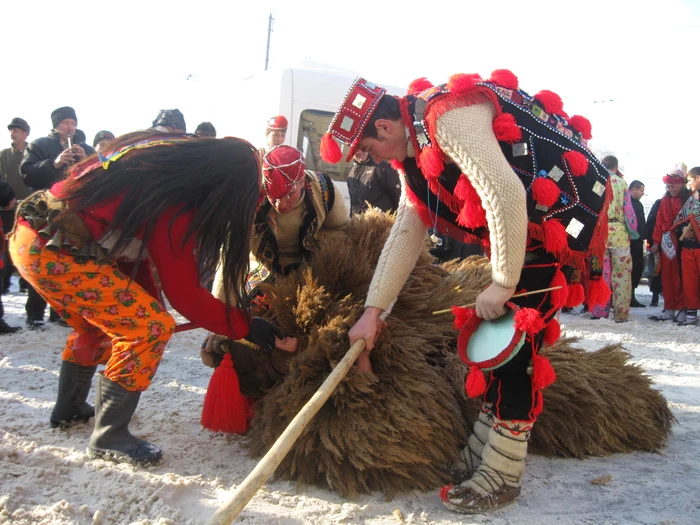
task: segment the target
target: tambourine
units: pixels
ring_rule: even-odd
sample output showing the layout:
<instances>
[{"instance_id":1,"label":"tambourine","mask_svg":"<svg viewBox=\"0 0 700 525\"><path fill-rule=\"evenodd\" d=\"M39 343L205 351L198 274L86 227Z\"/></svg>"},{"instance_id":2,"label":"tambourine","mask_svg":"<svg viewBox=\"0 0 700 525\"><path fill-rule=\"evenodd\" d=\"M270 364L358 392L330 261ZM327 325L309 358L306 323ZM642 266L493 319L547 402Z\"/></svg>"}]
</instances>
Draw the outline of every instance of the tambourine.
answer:
<instances>
[{"instance_id":1,"label":"tambourine","mask_svg":"<svg viewBox=\"0 0 700 525\"><path fill-rule=\"evenodd\" d=\"M467 321L461 330L458 339L458 350L462 361L470 367L475 367L483 371L489 371L505 365L513 358L524 344L526 337L526 332L517 328L515 320L515 314L520 308L513 303L509 302L504 305L508 308L507 313L495 320L486 321L474 315Z\"/></svg>"}]
</instances>

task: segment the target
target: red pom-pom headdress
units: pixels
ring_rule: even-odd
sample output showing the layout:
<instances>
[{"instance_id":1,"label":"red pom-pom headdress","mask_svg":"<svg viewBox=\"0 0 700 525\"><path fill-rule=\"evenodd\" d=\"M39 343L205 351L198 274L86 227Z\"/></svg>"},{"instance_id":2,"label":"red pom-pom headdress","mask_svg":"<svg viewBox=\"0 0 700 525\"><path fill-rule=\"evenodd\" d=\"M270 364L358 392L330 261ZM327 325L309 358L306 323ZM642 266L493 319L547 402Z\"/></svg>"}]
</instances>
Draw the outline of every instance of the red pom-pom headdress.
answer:
<instances>
[{"instance_id":1,"label":"red pom-pom headdress","mask_svg":"<svg viewBox=\"0 0 700 525\"><path fill-rule=\"evenodd\" d=\"M263 159L263 191L272 199L281 199L290 193L298 184L302 183L304 177L305 163L302 153L297 149L291 146L285 145L281 145L273 148L267 153Z\"/></svg>"},{"instance_id":2,"label":"red pom-pom headdress","mask_svg":"<svg viewBox=\"0 0 700 525\"><path fill-rule=\"evenodd\" d=\"M385 95L386 90L358 76L351 86L340 107L334 116L327 132L322 139L321 155L324 161L331 163L336 163L343 157L337 153L341 150L335 139L348 145L349 149L346 159L348 161L353 157L368 122L381 99Z\"/></svg>"}]
</instances>

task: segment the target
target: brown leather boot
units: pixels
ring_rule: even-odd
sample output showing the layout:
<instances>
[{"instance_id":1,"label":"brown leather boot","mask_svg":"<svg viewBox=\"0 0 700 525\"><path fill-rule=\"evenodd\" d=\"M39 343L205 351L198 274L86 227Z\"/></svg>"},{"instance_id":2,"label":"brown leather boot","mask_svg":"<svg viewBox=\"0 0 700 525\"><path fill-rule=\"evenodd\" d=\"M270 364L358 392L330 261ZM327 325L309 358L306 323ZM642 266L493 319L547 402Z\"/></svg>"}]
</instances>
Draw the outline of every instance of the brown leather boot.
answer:
<instances>
[{"instance_id":1,"label":"brown leather boot","mask_svg":"<svg viewBox=\"0 0 700 525\"><path fill-rule=\"evenodd\" d=\"M445 506L449 509L460 513L477 514L498 509L516 500L520 494L528 440L532 423L516 421L498 421L489 431L487 444L483 447L481 463L469 480L444 492L442 495Z\"/></svg>"}]
</instances>

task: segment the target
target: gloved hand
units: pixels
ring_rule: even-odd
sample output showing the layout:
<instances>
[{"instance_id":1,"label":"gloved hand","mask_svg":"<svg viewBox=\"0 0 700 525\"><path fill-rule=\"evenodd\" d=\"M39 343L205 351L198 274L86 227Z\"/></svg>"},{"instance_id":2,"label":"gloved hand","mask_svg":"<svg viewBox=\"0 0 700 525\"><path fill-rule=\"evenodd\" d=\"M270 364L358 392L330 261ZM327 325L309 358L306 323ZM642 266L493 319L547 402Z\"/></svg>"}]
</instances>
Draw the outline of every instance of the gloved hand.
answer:
<instances>
[{"instance_id":1,"label":"gloved hand","mask_svg":"<svg viewBox=\"0 0 700 525\"><path fill-rule=\"evenodd\" d=\"M265 354L269 354L275 349L275 337L282 339L283 335L279 329L272 323L260 317L253 317L251 323L249 332L245 339L254 344L258 345Z\"/></svg>"},{"instance_id":2,"label":"gloved hand","mask_svg":"<svg viewBox=\"0 0 700 525\"><path fill-rule=\"evenodd\" d=\"M476 312L477 316L485 320L493 320L505 314L506 311L505 304L513 295L515 291L515 287L505 288L493 282L487 289L477 296L476 303Z\"/></svg>"}]
</instances>

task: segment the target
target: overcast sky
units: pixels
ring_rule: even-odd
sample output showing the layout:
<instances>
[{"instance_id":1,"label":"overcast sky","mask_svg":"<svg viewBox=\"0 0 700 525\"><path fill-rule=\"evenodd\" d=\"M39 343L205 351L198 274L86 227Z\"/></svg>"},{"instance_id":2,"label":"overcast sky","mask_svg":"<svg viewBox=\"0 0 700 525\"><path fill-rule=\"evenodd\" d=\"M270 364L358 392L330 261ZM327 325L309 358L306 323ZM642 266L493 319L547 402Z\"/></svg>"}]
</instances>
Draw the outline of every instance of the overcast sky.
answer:
<instances>
[{"instance_id":1,"label":"overcast sky","mask_svg":"<svg viewBox=\"0 0 700 525\"><path fill-rule=\"evenodd\" d=\"M531 93L547 88L561 95L568 113L585 115L593 122L593 148L617 154L628 179L645 179L654 198L662 191L661 176L678 162L699 166L700 86L700 0L562 2L541 0L484 2L471 0L431 2L435 9L408 10L408 1L349 3L318 1L225 2L205 0L194 2L126 1L118 2L23 0L0 6L0 36L6 56L0 74L3 98L0 107L0 123L20 115L32 125L32 140L47 133L51 127L50 112L58 106L73 105L89 141L100 128L119 133L148 127L161 108L181 107L191 132L202 119L216 123L216 114L207 114L197 106L204 84L232 82L263 70L269 12L274 13L269 65L277 68L304 58L356 71L368 79L401 87L420 75L438 83L457 72L489 74L492 69L509 68L520 77L520 86ZM245 102L222 98L214 102L229 106Z\"/></svg>"}]
</instances>

